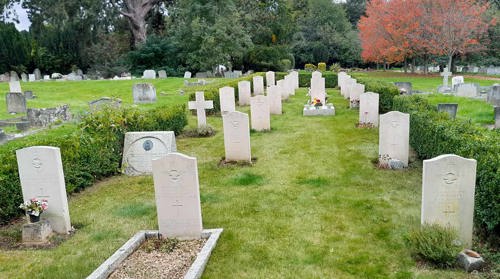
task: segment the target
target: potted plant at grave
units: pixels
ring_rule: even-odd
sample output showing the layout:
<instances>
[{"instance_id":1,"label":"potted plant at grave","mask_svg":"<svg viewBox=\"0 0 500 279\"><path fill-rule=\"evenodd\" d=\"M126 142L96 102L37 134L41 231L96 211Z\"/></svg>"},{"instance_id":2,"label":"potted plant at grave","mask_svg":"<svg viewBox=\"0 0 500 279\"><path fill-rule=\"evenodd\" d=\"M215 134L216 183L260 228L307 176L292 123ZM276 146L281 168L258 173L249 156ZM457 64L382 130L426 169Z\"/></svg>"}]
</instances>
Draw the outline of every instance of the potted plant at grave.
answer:
<instances>
[{"instance_id":1,"label":"potted plant at grave","mask_svg":"<svg viewBox=\"0 0 500 279\"><path fill-rule=\"evenodd\" d=\"M46 199L38 200L37 198L33 198L28 201L21 204L20 205L19 207L24 210L26 214L28 214L31 223L39 222L41 213L47 209L48 207L48 202Z\"/></svg>"}]
</instances>

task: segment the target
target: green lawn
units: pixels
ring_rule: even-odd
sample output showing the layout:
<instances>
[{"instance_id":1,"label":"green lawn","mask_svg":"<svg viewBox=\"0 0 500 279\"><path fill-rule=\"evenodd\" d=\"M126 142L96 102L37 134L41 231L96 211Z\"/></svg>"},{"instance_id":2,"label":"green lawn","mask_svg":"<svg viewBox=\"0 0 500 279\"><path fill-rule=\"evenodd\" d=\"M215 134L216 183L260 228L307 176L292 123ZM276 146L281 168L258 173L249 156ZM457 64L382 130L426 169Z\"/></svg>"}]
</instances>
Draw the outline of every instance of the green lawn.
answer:
<instances>
[{"instance_id":1,"label":"green lawn","mask_svg":"<svg viewBox=\"0 0 500 279\"><path fill-rule=\"evenodd\" d=\"M202 278L468 278L466 273L456 270L443 271L417 267L404 244L404 236L410 229L418 227L420 222L421 176L421 162L416 161L405 171L378 170L372 162L378 155L378 129L357 129L358 111L348 110L348 104L335 89L329 91L338 114L333 117L305 117L301 116L306 90L302 89L284 105L284 115L272 117L272 132L251 134L252 156L257 157L256 165L244 167L237 166L219 167L218 163L224 153L221 117L209 117L208 122L219 132L212 138L177 138L178 151L197 158L198 162L204 228L225 228ZM47 250L0 250L0 278L84 278L140 229L157 229L153 182L151 177L134 177L117 176L102 182L70 198L70 211L73 225L78 229L75 235L55 248ZM189 115L190 127L196 127L195 116ZM19 235L11 229L0 233ZM239 107L239 111L248 112L248 107ZM182 101L186 99L174 95Z\"/></svg>"}]
</instances>

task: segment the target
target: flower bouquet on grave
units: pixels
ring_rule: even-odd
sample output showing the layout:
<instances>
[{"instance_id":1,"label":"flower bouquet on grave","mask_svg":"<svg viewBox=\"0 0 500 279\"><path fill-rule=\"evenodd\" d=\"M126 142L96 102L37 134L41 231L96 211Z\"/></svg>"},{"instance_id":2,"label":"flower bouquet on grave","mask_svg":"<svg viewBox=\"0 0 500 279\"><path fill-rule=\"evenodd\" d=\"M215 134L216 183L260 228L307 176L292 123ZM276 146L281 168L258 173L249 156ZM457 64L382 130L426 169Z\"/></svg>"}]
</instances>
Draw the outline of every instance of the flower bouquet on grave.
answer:
<instances>
[{"instance_id":1,"label":"flower bouquet on grave","mask_svg":"<svg viewBox=\"0 0 500 279\"><path fill-rule=\"evenodd\" d=\"M315 99L311 102L311 106L312 105L317 109L318 109L324 105L322 104L320 99L318 98L313 98Z\"/></svg>"},{"instance_id":2,"label":"flower bouquet on grave","mask_svg":"<svg viewBox=\"0 0 500 279\"><path fill-rule=\"evenodd\" d=\"M40 219L40 214L44 212L48 207L48 202L46 199L38 200L37 198L33 198L28 201L21 204L20 204L19 208L24 209L25 213L29 215L30 221L31 223L38 222Z\"/></svg>"}]
</instances>

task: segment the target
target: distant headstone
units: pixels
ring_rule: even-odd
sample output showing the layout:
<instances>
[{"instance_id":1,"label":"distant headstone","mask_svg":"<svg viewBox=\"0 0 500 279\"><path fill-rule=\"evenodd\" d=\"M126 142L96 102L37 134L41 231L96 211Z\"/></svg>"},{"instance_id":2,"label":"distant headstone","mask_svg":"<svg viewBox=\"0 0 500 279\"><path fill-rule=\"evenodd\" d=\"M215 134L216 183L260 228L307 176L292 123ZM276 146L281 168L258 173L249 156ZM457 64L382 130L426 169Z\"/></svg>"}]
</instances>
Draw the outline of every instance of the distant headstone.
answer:
<instances>
[{"instance_id":1,"label":"distant headstone","mask_svg":"<svg viewBox=\"0 0 500 279\"><path fill-rule=\"evenodd\" d=\"M266 87L268 87L274 85L275 85L275 72L271 71L267 71L269 72L266 72Z\"/></svg>"},{"instance_id":2,"label":"distant headstone","mask_svg":"<svg viewBox=\"0 0 500 279\"><path fill-rule=\"evenodd\" d=\"M187 70L184 74L184 78L187 79L191 78L192 77L192 73L188 71Z\"/></svg>"},{"instance_id":3,"label":"distant headstone","mask_svg":"<svg viewBox=\"0 0 500 279\"><path fill-rule=\"evenodd\" d=\"M322 73L319 71L314 71L312 74L311 80L312 79L322 78Z\"/></svg>"},{"instance_id":4,"label":"distant headstone","mask_svg":"<svg viewBox=\"0 0 500 279\"><path fill-rule=\"evenodd\" d=\"M264 81L262 76L254 76L253 79L253 94L254 96L259 95L263 95L264 93Z\"/></svg>"},{"instance_id":5,"label":"distant headstone","mask_svg":"<svg viewBox=\"0 0 500 279\"><path fill-rule=\"evenodd\" d=\"M6 73L0 75L0 82L10 82L10 75L7 71Z\"/></svg>"},{"instance_id":6,"label":"distant headstone","mask_svg":"<svg viewBox=\"0 0 500 279\"><path fill-rule=\"evenodd\" d=\"M76 74L76 73L73 72L71 73L66 76L66 80L71 81L80 81L82 80L82 76Z\"/></svg>"},{"instance_id":7,"label":"distant headstone","mask_svg":"<svg viewBox=\"0 0 500 279\"><path fill-rule=\"evenodd\" d=\"M49 75L44 75L43 80L46 81L50 81L51 79Z\"/></svg>"},{"instance_id":8,"label":"distant headstone","mask_svg":"<svg viewBox=\"0 0 500 279\"><path fill-rule=\"evenodd\" d=\"M458 108L458 104L454 103L442 103L438 104L438 112L445 112L449 114L450 118L455 119L456 117L457 112Z\"/></svg>"},{"instance_id":9,"label":"distant headstone","mask_svg":"<svg viewBox=\"0 0 500 279\"><path fill-rule=\"evenodd\" d=\"M235 91L233 87L226 86L226 87L219 88L220 107L221 113L223 115L228 113L231 112L235 111Z\"/></svg>"},{"instance_id":10,"label":"distant headstone","mask_svg":"<svg viewBox=\"0 0 500 279\"><path fill-rule=\"evenodd\" d=\"M67 121L71 119L71 115L70 110L68 105L64 105L53 108L28 108L27 113L28 125L33 126L41 127L45 127L55 122L63 121Z\"/></svg>"},{"instance_id":11,"label":"distant headstone","mask_svg":"<svg viewBox=\"0 0 500 279\"><path fill-rule=\"evenodd\" d=\"M346 79L349 77L347 73L345 72L339 72L337 77L338 79L338 87L341 88L342 88L343 85Z\"/></svg>"},{"instance_id":12,"label":"distant headstone","mask_svg":"<svg viewBox=\"0 0 500 279\"><path fill-rule=\"evenodd\" d=\"M234 73L236 77L237 78L241 77L243 74L243 72L239 70L235 70Z\"/></svg>"},{"instance_id":13,"label":"distant headstone","mask_svg":"<svg viewBox=\"0 0 500 279\"><path fill-rule=\"evenodd\" d=\"M360 95L365 92L365 84L355 83L351 85L349 89L350 108L358 108L359 106L360 99Z\"/></svg>"},{"instance_id":14,"label":"distant headstone","mask_svg":"<svg viewBox=\"0 0 500 279\"><path fill-rule=\"evenodd\" d=\"M129 176L146 175L152 173L152 160L153 160L165 157L169 153L176 152L176 144L174 132L170 131L159 131L155 132L129 132L125 134L124 147L122 163L122 168L124 173Z\"/></svg>"},{"instance_id":15,"label":"distant headstone","mask_svg":"<svg viewBox=\"0 0 500 279\"><path fill-rule=\"evenodd\" d=\"M161 78L167 78L167 74L165 70L161 70L159 71L158 72L158 77Z\"/></svg>"},{"instance_id":16,"label":"distant headstone","mask_svg":"<svg viewBox=\"0 0 500 279\"><path fill-rule=\"evenodd\" d=\"M60 73L52 73L50 77L53 79L59 79L63 78L63 75Z\"/></svg>"},{"instance_id":17,"label":"distant headstone","mask_svg":"<svg viewBox=\"0 0 500 279\"><path fill-rule=\"evenodd\" d=\"M456 96L467 97L475 97L479 96L478 88L476 84L468 83L460 83L455 85L454 89L456 92Z\"/></svg>"},{"instance_id":18,"label":"distant headstone","mask_svg":"<svg viewBox=\"0 0 500 279\"><path fill-rule=\"evenodd\" d=\"M197 163L197 159L180 153L170 153L164 157L153 161L152 165L153 171L153 175L159 232L163 237L183 239L197 239L201 238L202 229L202 220Z\"/></svg>"},{"instance_id":19,"label":"distant headstone","mask_svg":"<svg viewBox=\"0 0 500 279\"><path fill-rule=\"evenodd\" d=\"M251 85L250 81L241 81L239 82L238 83L238 92L239 100L238 102L239 106L245 106L250 105L251 89Z\"/></svg>"},{"instance_id":20,"label":"distant headstone","mask_svg":"<svg viewBox=\"0 0 500 279\"><path fill-rule=\"evenodd\" d=\"M133 95L134 103L152 103L156 102L157 98L156 91L155 87L151 84L147 83L142 83L144 84L135 84L133 87Z\"/></svg>"},{"instance_id":21,"label":"distant headstone","mask_svg":"<svg viewBox=\"0 0 500 279\"><path fill-rule=\"evenodd\" d=\"M270 120L270 108L269 103L268 96L259 95L251 98L251 127L256 131L265 131L271 129Z\"/></svg>"},{"instance_id":22,"label":"distant headstone","mask_svg":"<svg viewBox=\"0 0 500 279\"><path fill-rule=\"evenodd\" d=\"M458 232L461 241L470 248L472 244L474 201L476 177L476 168L477 162L473 159L468 159L455 155L447 154L423 161L422 200L421 224L431 224L435 223L447 227L455 228Z\"/></svg>"},{"instance_id":23,"label":"distant headstone","mask_svg":"<svg viewBox=\"0 0 500 279\"><path fill-rule=\"evenodd\" d=\"M81 69L77 69L76 72L76 73L78 76L82 76L83 78L84 75L82 70Z\"/></svg>"},{"instance_id":24,"label":"distant headstone","mask_svg":"<svg viewBox=\"0 0 500 279\"><path fill-rule=\"evenodd\" d=\"M441 74L442 77L443 75L443 86L447 86L448 88L448 80L449 78L452 74L446 66Z\"/></svg>"},{"instance_id":25,"label":"distant headstone","mask_svg":"<svg viewBox=\"0 0 500 279\"><path fill-rule=\"evenodd\" d=\"M289 74L284 77L285 83L285 90L286 90L288 95L295 95L295 81L293 76L291 75L293 74Z\"/></svg>"},{"instance_id":26,"label":"distant headstone","mask_svg":"<svg viewBox=\"0 0 500 279\"><path fill-rule=\"evenodd\" d=\"M500 127L500 107L498 106L496 107L494 107L495 122L495 126L493 126L497 129L499 129Z\"/></svg>"},{"instance_id":27,"label":"distant headstone","mask_svg":"<svg viewBox=\"0 0 500 279\"><path fill-rule=\"evenodd\" d=\"M10 113L26 113L26 101L25 96L21 93L7 93L6 95L6 99L7 111Z\"/></svg>"},{"instance_id":28,"label":"distant headstone","mask_svg":"<svg viewBox=\"0 0 500 279\"><path fill-rule=\"evenodd\" d=\"M29 82L33 82L36 81L36 77L35 74L30 74L28 75L29 77Z\"/></svg>"},{"instance_id":29,"label":"distant headstone","mask_svg":"<svg viewBox=\"0 0 500 279\"><path fill-rule=\"evenodd\" d=\"M11 82L15 81L19 81L19 77L17 73L18 72L12 71L10 73L10 80Z\"/></svg>"},{"instance_id":30,"label":"distant headstone","mask_svg":"<svg viewBox=\"0 0 500 279\"><path fill-rule=\"evenodd\" d=\"M267 95L269 102L270 109L270 113L276 115L281 115L282 113L282 102L280 89L277 85L273 85L267 88Z\"/></svg>"},{"instance_id":31,"label":"distant headstone","mask_svg":"<svg viewBox=\"0 0 500 279\"><path fill-rule=\"evenodd\" d=\"M406 168L408 165L409 143L409 114L402 113L397 111L392 111L380 116L379 141L379 159L387 162L391 159L401 160Z\"/></svg>"},{"instance_id":32,"label":"distant headstone","mask_svg":"<svg viewBox=\"0 0 500 279\"><path fill-rule=\"evenodd\" d=\"M35 96L34 95L32 91L25 91L24 94L26 99L34 99Z\"/></svg>"},{"instance_id":33,"label":"distant headstone","mask_svg":"<svg viewBox=\"0 0 500 279\"><path fill-rule=\"evenodd\" d=\"M276 83L278 88L278 92L279 90L281 95L282 100L287 100L289 96L287 92L286 87L285 80L278 80Z\"/></svg>"},{"instance_id":34,"label":"distant headstone","mask_svg":"<svg viewBox=\"0 0 500 279\"><path fill-rule=\"evenodd\" d=\"M299 83L299 72L295 71L291 71L289 75L292 77L293 81L294 89L299 89L300 84Z\"/></svg>"},{"instance_id":35,"label":"distant headstone","mask_svg":"<svg viewBox=\"0 0 500 279\"><path fill-rule=\"evenodd\" d=\"M145 70L143 73L143 77L141 78L146 79L156 79L156 74L155 70Z\"/></svg>"},{"instance_id":36,"label":"distant headstone","mask_svg":"<svg viewBox=\"0 0 500 279\"><path fill-rule=\"evenodd\" d=\"M208 76L206 72L199 72L195 74L195 77L197 78L201 78L205 79L203 78L208 78Z\"/></svg>"},{"instance_id":37,"label":"distant headstone","mask_svg":"<svg viewBox=\"0 0 500 279\"><path fill-rule=\"evenodd\" d=\"M72 230L71 226L62 162L59 148L55 147L41 146L33 146L16 151L19 175L22 188L23 200L28 201L33 198L48 200L48 209L42 213L41 218L49 221L52 228L56 233L63 234L67 234Z\"/></svg>"},{"instance_id":38,"label":"distant headstone","mask_svg":"<svg viewBox=\"0 0 500 279\"><path fill-rule=\"evenodd\" d=\"M206 120L206 114L205 110L208 109L212 109L213 107L213 100L205 101L204 96L204 92L196 92L196 100L194 101L190 101L188 104L188 108L191 110L195 109L197 113L198 126L199 128L207 125Z\"/></svg>"},{"instance_id":39,"label":"distant headstone","mask_svg":"<svg viewBox=\"0 0 500 279\"><path fill-rule=\"evenodd\" d=\"M104 107L120 108L122 101L121 99L106 97L102 97L102 98L89 102L90 111L96 111L101 109Z\"/></svg>"},{"instance_id":40,"label":"distant headstone","mask_svg":"<svg viewBox=\"0 0 500 279\"><path fill-rule=\"evenodd\" d=\"M250 132L249 125L249 119L247 114L235 111L222 116L223 118L224 139L225 153L225 161L244 161L251 162Z\"/></svg>"},{"instance_id":41,"label":"distant headstone","mask_svg":"<svg viewBox=\"0 0 500 279\"><path fill-rule=\"evenodd\" d=\"M360 124L370 124L374 126L374 127L378 127L379 113L379 94L371 92L367 92L360 95L359 121Z\"/></svg>"},{"instance_id":42,"label":"distant headstone","mask_svg":"<svg viewBox=\"0 0 500 279\"><path fill-rule=\"evenodd\" d=\"M460 85L458 84L463 84L464 82L464 77L462 76L454 76L456 77L452 77L452 83L451 88L454 90L456 90L456 86Z\"/></svg>"},{"instance_id":43,"label":"distant headstone","mask_svg":"<svg viewBox=\"0 0 500 279\"><path fill-rule=\"evenodd\" d=\"M495 84L491 87L493 88L488 92L487 97L487 101L494 106L500 106L500 84Z\"/></svg>"},{"instance_id":44,"label":"distant headstone","mask_svg":"<svg viewBox=\"0 0 500 279\"><path fill-rule=\"evenodd\" d=\"M21 93L23 92L21 88L20 82L18 81L13 81L9 82L9 84L10 92L15 93Z\"/></svg>"},{"instance_id":45,"label":"distant headstone","mask_svg":"<svg viewBox=\"0 0 500 279\"><path fill-rule=\"evenodd\" d=\"M398 87L400 94L405 95L411 95L412 93L412 83L410 82L394 82L395 86Z\"/></svg>"},{"instance_id":46,"label":"distant headstone","mask_svg":"<svg viewBox=\"0 0 500 279\"><path fill-rule=\"evenodd\" d=\"M21 80L24 82L28 82L28 75L25 73L21 73Z\"/></svg>"}]
</instances>

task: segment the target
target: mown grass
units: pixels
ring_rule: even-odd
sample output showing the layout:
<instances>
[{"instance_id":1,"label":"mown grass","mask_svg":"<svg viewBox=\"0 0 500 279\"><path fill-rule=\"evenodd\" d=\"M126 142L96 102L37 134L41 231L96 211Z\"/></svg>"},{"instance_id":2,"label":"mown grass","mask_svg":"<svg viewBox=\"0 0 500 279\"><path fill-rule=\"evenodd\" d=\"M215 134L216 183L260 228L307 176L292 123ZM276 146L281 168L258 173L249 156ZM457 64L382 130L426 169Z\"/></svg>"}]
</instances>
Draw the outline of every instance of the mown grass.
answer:
<instances>
[{"instance_id":1,"label":"mown grass","mask_svg":"<svg viewBox=\"0 0 500 279\"><path fill-rule=\"evenodd\" d=\"M252 156L258 158L253 166L218 165L224 153L221 117L209 117L207 122L219 132L212 138L179 138L177 142L178 151L197 158L198 162L204 228L224 228L224 232L210 260L203 278L468 278L462 271L417 268L404 243L405 233L419 226L421 190L421 162L413 162L406 171L378 170L372 162L378 152L378 129L355 129L358 113L348 109L348 104L335 89L330 92L338 114L333 117L303 117L301 111L306 98L302 88L289 102L284 103L284 115L272 117L272 132L251 134ZM75 235L55 248L47 250L0 250L0 278L84 278L140 229L157 229L153 182L151 177L132 177L118 176L102 182L70 198L70 211L73 225L78 228ZM190 116L190 127L196 127L195 116ZM248 112L248 107L239 107L239 111Z\"/></svg>"}]
</instances>

